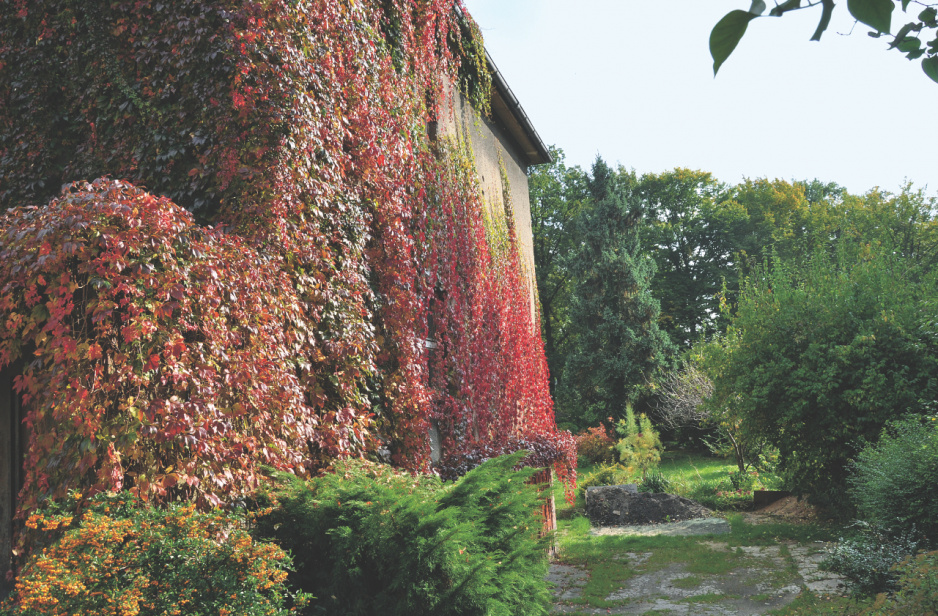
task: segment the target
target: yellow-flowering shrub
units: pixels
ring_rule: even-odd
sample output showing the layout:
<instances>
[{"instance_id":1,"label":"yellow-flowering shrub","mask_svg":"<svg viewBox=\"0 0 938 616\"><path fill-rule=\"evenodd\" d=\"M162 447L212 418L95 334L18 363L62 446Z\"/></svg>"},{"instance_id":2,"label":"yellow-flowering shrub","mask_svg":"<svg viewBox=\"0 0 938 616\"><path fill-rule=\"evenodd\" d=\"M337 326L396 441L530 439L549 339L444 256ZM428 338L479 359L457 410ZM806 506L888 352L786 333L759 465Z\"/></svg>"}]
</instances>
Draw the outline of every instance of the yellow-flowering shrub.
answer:
<instances>
[{"instance_id":1,"label":"yellow-flowering shrub","mask_svg":"<svg viewBox=\"0 0 938 616\"><path fill-rule=\"evenodd\" d=\"M190 504L163 509L151 508L127 493L97 495L83 512L75 513L77 498L31 515L25 522L26 531L42 549L34 549L18 575L13 595L3 604L2 614L12 616L61 616L83 614L102 616L166 616L195 614L225 616L283 616L306 604L307 596L290 594L284 583L292 561L277 545L253 540L241 527L237 518L225 513L200 513Z\"/></svg>"}]
</instances>

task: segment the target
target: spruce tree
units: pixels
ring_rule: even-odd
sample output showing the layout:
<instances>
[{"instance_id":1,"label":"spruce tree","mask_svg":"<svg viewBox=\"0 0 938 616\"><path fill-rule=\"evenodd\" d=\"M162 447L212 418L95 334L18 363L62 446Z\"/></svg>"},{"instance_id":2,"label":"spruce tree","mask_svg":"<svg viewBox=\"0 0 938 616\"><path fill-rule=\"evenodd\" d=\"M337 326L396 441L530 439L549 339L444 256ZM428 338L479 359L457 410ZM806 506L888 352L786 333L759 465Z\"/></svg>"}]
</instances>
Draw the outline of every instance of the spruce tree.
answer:
<instances>
[{"instance_id":1,"label":"spruce tree","mask_svg":"<svg viewBox=\"0 0 938 616\"><path fill-rule=\"evenodd\" d=\"M654 261L641 251L638 230L641 223L641 201L636 191L634 174L610 169L600 157L593 166L588 188L595 205L583 212L577 223L577 233L581 242L569 265L574 285L570 309L573 345L567 359L558 397L567 421L582 426L594 425L608 417L616 418L625 417L626 406L639 398L652 374L667 363L676 348L657 324L661 306L650 294L649 285L655 271Z\"/></svg>"}]
</instances>

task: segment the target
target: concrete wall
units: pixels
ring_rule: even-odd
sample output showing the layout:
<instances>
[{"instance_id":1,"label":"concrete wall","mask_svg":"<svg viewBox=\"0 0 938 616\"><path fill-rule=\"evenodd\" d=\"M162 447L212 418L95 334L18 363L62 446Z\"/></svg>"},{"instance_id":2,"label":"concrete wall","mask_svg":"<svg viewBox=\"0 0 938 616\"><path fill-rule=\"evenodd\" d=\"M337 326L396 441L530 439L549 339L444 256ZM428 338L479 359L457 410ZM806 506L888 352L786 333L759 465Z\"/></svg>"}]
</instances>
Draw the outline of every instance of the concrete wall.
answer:
<instances>
[{"instance_id":1,"label":"concrete wall","mask_svg":"<svg viewBox=\"0 0 938 616\"><path fill-rule=\"evenodd\" d=\"M483 200L491 216L503 216L504 209L502 167L507 178L517 240L522 263L529 288L532 316L537 324L536 281L534 275L534 258L527 167L518 151L503 129L487 118L481 117L458 91L451 90L440 117L439 132L442 137L459 135L468 139L473 149Z\"/></svg>"}]
</instances>

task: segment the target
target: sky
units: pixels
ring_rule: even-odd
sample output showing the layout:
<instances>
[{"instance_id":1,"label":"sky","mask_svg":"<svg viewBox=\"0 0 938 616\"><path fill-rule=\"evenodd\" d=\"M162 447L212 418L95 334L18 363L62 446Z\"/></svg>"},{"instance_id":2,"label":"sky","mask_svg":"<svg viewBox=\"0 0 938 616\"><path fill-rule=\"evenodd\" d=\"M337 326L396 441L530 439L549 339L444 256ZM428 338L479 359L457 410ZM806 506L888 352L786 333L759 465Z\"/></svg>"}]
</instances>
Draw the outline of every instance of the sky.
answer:
<instances>
[{"instance_id":1,"label":"sky","mask_svg":"<svg viewBox=\"0 0 938 616\"><path fill-rule=\"evenodd\" d=\"M747 178L834 181L857 195L876 187L897 193L907 178L930 195L938 194L938 85L923 74L919 61L909 61L896 50L887 50L887 38L871 39L864 24L854 24L843 1L837 4L834 20L820 42L810 42L820 14L815 8L752 21L744 38L714 79L708 44L710 30L729 10L750 8L746 0L464 0L468 11L479 24L489 53L544 142L564 149L567 164L589 168L596 156L642 173L658 173L679 167L709 171L719 180L733 184ZM905 22L898 10L893 17L893 30ZM922 9L913 2L908 9L913 18Z\"/></svg>"}]
</instances>

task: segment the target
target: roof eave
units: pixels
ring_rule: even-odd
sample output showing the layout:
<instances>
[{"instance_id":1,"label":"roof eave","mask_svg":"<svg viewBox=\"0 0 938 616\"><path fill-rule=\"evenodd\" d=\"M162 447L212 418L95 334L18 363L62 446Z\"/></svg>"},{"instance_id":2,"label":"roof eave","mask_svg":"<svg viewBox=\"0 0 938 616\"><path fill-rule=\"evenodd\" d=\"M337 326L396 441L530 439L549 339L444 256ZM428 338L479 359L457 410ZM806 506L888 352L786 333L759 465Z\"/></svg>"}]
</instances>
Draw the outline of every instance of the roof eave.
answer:
<instances>
[{"instance_id":1,"label":"roof eave","mask_svg":"<svg viewBox=\"0 0 938 616\"><path fill-rule=\"evenodd\" d=\"M541 139L536 130L486 49L486 58L492 79L492 108L493 120L500 121L505 125L509 133L514 137L525 160L528 165L535 165L553 162L549 151ZM507 117L494 117L498 115L504 116L504 113L498 113L501 107L497 102L501 102L507 112Z\"/></svg>"}]
</instances>

